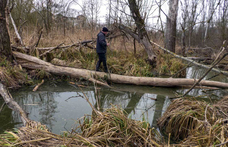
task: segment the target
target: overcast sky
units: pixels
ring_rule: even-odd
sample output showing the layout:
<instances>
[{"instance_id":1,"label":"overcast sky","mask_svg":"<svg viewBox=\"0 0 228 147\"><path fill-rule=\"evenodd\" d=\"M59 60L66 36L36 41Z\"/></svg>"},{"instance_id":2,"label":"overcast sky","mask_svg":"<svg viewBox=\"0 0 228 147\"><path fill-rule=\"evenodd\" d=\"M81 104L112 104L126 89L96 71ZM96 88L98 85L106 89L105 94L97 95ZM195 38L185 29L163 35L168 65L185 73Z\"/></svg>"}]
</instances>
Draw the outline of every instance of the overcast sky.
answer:
<instances>
[{"instance_id":1,"label":"overcast sky","mask_svg":"<svg viewBox=\"0 0 228 147\"><path fill-rule=\"evenodd\" d=\"M101 2L101 6L99 12L99 18L102 23L105 23L105 18L108 13L108 1L106 0L100 0ZM70 4L70 8L73 9L75 9L80 12L80 10L82 14L82 8L81 8L83 5L83 1L85 0L74 0L77 2L73 2Z\"/></svg>"},{"instance_id":2,"label":"overcast sky","mask_svg":"<svg viewBox=\"0 0 228 147\"><path fill-rule=\"evenodd\" d=\"M108 0L98 0L101 1L101 7L100 9L98 21L100 20L101 23L105 23L105 18L108 14L109 11L107 10L109 9ZM75 9L80 12L81 11L82 13L82 8L81 8L83 5L83 1L85 0L73 0L75 1L70 4L70 8ZM151 9L155 9L150 11L154 13L150 16L150 22L152 23L156 23L157 19L156 17L158 14L158 6L155 6ZM162 8L165 13L169 12L168 11L167 2L169 0L166 0L166 3L165 1ZM164 14L161 14L162 16L163 21L165 21L165 17L166 18ZM149 3L153 3L151 2L153 1L149 2Z\"/></svg>"}]
</instances>

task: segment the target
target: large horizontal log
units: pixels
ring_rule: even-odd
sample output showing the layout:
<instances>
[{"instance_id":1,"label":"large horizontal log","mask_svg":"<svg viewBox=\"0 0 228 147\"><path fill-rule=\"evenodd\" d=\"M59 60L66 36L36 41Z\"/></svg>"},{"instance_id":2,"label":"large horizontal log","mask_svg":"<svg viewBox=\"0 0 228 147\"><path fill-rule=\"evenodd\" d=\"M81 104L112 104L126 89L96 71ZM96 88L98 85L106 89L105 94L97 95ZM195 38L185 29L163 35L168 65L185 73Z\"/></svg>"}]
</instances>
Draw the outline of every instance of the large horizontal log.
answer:
<instances>
[{"instance_id":1,"label":"large horizontal log","mask_svg":"<svg viewBox=\"0 0 228 147\"><path fill-rule=\"evenodd\" d=\"M197 79L174 78L166 78L146 77L140 77L128 76L113 74L108 75L107 73L102 72L98 72L84 69L80 69L68 67L56 66L32 56L24 54L17 52L13 52L14 55L18 60L22 67L30 69L41 69L56 75L66 75L72 77L78 78L82 77L86 79L90 79L92 77L98 77L102 78L109 77L109 80L114 83L130 84L137 85L143 85L161 87L175 87L190 86L194 84L197 80ZM228 83L219 82L215 81L203 80L198 84L201 86L205 86L223 88L228 88Z\"/></svg>"}]
</instances>

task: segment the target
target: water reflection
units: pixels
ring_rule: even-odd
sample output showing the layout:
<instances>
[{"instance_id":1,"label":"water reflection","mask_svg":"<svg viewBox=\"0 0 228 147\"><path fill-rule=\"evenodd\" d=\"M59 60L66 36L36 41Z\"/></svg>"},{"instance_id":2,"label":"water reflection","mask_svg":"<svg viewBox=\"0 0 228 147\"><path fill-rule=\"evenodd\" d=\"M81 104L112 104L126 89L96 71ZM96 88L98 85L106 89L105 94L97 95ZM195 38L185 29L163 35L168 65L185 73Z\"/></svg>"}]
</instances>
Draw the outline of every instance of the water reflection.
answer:
<instances>
[{"instance_id":1,"label":"water reflection","mask_svg":"<svg viewBox=\"0 0 228 147\"><path fill-rule=\"evenodd\" d=\"M127 112L132 119L141 120L144 118L149 122L152 127L156 127L156 120L161 117L170 103L170 97L174 97L176 92L182 94L187 90L183 89L161 88L143 86L123 85L112 85L113 89L108 89L101 87L96 91L93 86L81 89L82 88L75 87L67 83L60 83L46 82L36 92L32 92L32 87L23 88L17 91L11 91L12 95L21 107L27 112L30 119L40 122L48 126L49 129L54 133L59 134L60 132L70 130L75 123L75 121L87 114L91 116L92 109L86 100L85 95L93 105L101 110L111 107L111 104L120 106ZM8 107L4 107L0 114L0 133L7 129L17 128L21 126L21 122L18 113L14 113ZM201 95L205 95L205 97L216 95L217 97L227 94L227 90L216 90L204 91L200 89L195 89L189 94L194 96ZM187 74L187 78L199 78L205 71L201 69L189 68ZM212 79L227 82L227 78L221 77L222 76ZM3 103L3 99L0 99L0 108ZM214 75L212 72L206 79ZM96 101L95 97L98 97L98 101Z\"/></svg>"},{"instance_id":2,"label":"water reflection","mask_svg":"<svg viewBox=\"0 0 228 147\"><path fill-rule=\"evenodd\" d=\"M160 117L165 109L164 108L164 103L167 95L173 96L173 90L169 89L162 92L161 88L145 87L125 85L113 85L114 89L108 89L102 88L98 90L98 94L95 96L95 92L94 87L83 88L83 92L80 88L76 88L66 83L60 83L53 86L49 82L44 85L36 92L32 92L32 87L28 87L15 92L11 92L14 98L23 109L27 112L30 119L41 122L43 124L47 125L49 129L53 132L58 134L62 131L70 130L74 124L76 120L80 118L86 114L92 114L92 110L84 96L85 95L94 106L97 107L98 103L101 110L111 107L111 104L120 106L128 113L131 118L138 120L142 120L143 117L154 126L156 126L156 119ZM2 126L0 134L6 129L10 129L16 127L20 127L20 119L18 114L13 112L9 109L6 106L0 114L0 126ZM96 96L99 98L99 101L94 100Z\"/></svg>"},{"instance_id":3,"label":"water reflection","mask_svg":"<svg viewBox=\"0 0 228 147\"><path fill-rule=\"evenodd\" d=\"M4 103L3 99L0 99L0 111L1 109L0 117L0 121L1 123L0 128L0 132L4 132L5 129L10 129L14 127L14 123L12 115L12 110L8 108L9 107L3 105Z\"/></svg>"},{"instance_id":4,"label":"water reflection","mask_svg":"<svg viewBox=\"0 0 228 147\"><path fill-rule=\"evenodd\" d=\"M212 90L198 89L194 89L188 94L195 97L200 95L201 96L205 96L203 97L208 98L217 99L223 97L223 96L228 94L227 90ZM202 68L194 66L189 68L188 67L186 77L187 78L191 79L189 78L197 79L201 78L203 75L207 70L207 69ZM219 81L226 83L228 82L228 78L227 77L222 75L217 76L215 76L219 74L212 71L207 75L205 76L204 80L208 80ZM177 91L180 93L184 93L189 89L182 89Z\"/></svg>"}]
</instances>

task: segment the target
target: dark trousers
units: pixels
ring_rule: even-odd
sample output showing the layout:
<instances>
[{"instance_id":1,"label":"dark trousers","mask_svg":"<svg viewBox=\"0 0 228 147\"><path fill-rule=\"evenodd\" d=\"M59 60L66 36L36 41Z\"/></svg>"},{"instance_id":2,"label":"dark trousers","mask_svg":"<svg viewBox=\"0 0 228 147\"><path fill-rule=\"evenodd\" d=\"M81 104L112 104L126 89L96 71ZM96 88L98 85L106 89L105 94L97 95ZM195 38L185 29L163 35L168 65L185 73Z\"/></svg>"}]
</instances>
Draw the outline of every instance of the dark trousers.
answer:
<instances>
[{"instance_id":1,"label":"dark trousers","mask_svg":"<svg viewBox=\"0 0 228 147\"><path fill-rule=\"evenodd\" d=\"M98 53L99 58L99 62L98 60L96 67L96 71L99 71L100 65L102 61L103 63L105 73L106 72L108 72L106 61L106 54L104 53Z\"/></svg>"}]
</instances>

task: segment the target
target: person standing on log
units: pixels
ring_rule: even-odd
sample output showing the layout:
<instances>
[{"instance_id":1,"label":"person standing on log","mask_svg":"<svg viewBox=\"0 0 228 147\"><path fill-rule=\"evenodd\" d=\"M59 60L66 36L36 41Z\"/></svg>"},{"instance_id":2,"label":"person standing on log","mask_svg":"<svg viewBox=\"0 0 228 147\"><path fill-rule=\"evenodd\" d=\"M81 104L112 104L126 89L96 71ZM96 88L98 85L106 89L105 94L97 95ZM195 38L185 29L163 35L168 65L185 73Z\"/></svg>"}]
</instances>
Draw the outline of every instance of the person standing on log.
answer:
<instances>
[{"instance_id":1,"label":"person standing on log","mask_svg":"<svg viewBox=\"0 0 228 147\"><path fill-rule=\"evenodd\" d=\"M103 27L102 31L99 32L97 36L97 40L96 51L98 55L99 59L96 66L96 71L101 71L99 70L101 62L103 62L104 70L106 72L108 72L106 61L106 54L107 46L109 46L109 43L106 42L105 36L108 34L109 30L105 27Z\"/></svg>"}]
</instances>

